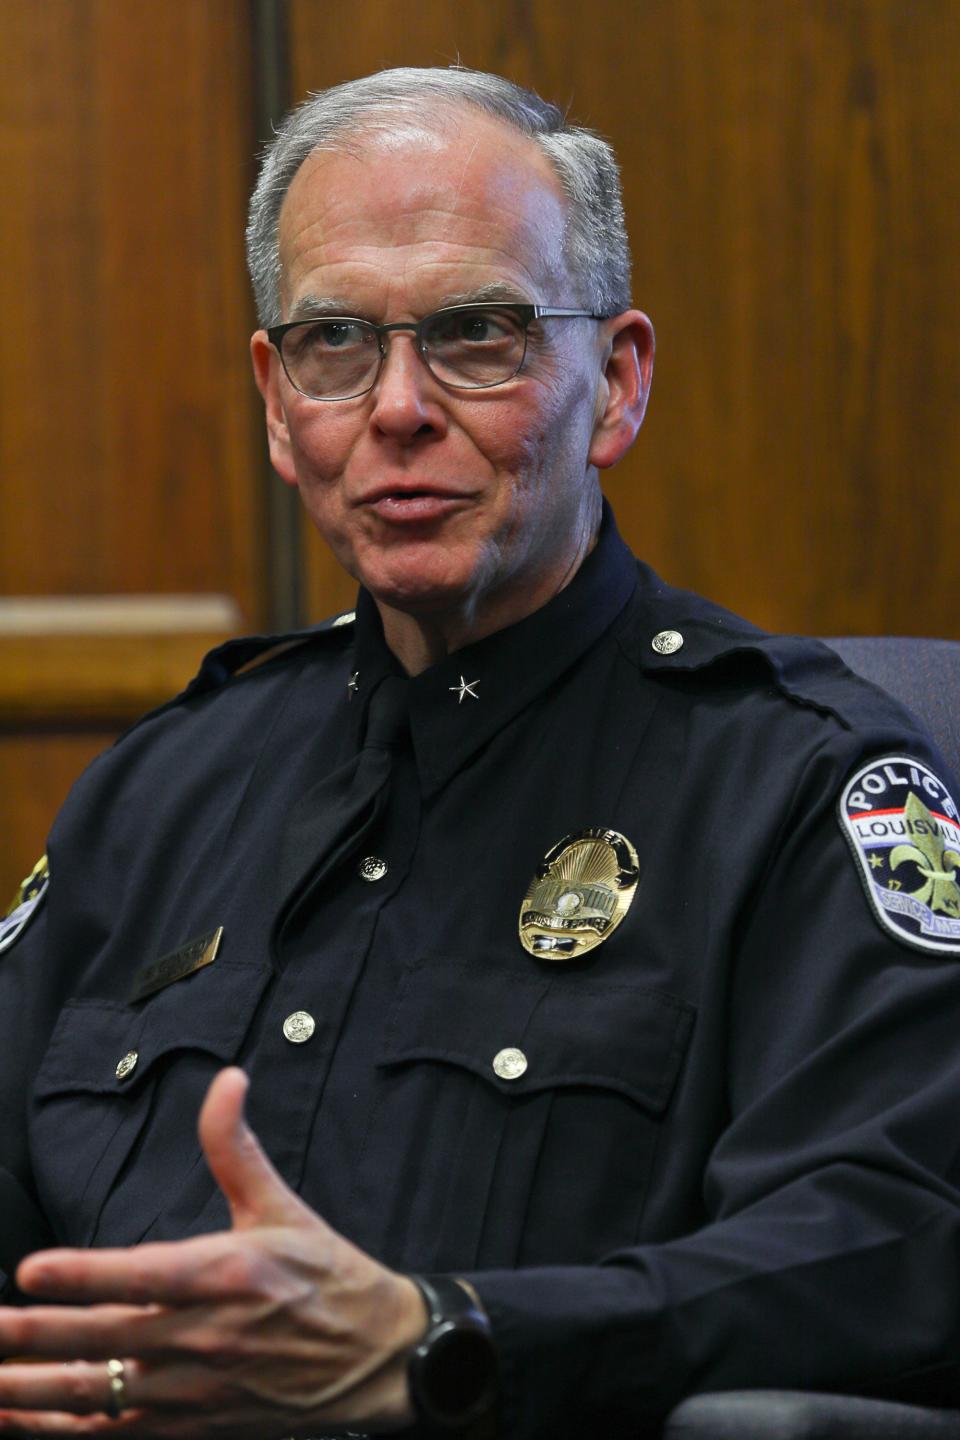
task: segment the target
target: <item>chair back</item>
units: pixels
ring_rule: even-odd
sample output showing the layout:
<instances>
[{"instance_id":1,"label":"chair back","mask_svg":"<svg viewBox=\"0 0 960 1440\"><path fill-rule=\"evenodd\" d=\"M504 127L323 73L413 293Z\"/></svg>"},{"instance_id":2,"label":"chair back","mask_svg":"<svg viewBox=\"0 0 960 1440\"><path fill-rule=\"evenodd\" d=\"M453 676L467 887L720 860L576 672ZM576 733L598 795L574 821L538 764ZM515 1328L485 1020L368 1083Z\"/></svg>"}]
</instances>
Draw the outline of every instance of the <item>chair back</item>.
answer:
<instances>
[{"instance_id":1,"label":"chair back","mask_svg":"<svg viewBox=\"0 0 960 1440\"><path fill-rule=\"evenodd\" d=\"M824 642L837 652L851 670L884 689L914 712L923 722L956 775L960 775L960 641L911 637L832 637Z\"/></svg>"}]
</instances>

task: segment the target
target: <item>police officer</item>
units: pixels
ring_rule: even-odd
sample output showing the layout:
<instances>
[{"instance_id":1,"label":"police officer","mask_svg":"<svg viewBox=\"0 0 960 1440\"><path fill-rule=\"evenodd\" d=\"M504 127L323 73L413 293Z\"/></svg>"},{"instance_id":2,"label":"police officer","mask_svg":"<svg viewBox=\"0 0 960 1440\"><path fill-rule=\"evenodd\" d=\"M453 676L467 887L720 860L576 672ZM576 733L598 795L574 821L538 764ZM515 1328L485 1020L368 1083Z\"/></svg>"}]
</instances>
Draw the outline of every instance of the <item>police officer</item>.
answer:
<instances>
[{"instance_id":1,"label":"police officer","mask_svg":"<svg viewBox=\"0 0 960 1440\"><path fill-rule=\"evenodd\" d=\"M251 341L273 463L361 587L356 612L299 635L234 642L213 653L184 695L136 725L78 784L0 941L2 1151L9 1299L0 1313L0 1350L30 1360L0 1368L2 1424L7 1433L265 1437L416 1427L419 1434L637 1435L693 1389L782 1384L884 1393L954 1393L960 1221L956 1143L960 832L954 785L914 721L816 645L775 638L660 580L628 554L600 497L597 473L623 456L642 422L654 355L650 321L631 306L616 168L608 147L532 95L494 77L456 70L387 72L320 94L292 115L268 154L251 209L250 258L263 324Z\"/></svg>"}]
</instances>

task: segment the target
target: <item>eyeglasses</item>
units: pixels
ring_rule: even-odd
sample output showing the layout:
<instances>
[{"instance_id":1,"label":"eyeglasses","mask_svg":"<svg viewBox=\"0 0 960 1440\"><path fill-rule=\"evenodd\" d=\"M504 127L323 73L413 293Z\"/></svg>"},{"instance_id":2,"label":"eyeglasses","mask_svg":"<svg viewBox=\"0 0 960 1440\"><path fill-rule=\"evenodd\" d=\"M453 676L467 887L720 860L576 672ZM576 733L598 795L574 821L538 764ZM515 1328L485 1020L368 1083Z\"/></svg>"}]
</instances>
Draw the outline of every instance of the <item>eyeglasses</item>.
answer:
<instances>
[{"instance_id":1,"label":"eyeglasses","mask_svg":"<svg viewBox=\"0 0 960 1440\"><path fill-rule=\"evenodd\" d=\"M393 331L412 331L417 351L432 375L443 385L459 389L482 389L504 384L518 374L525 361L529 325L535 320L575 318L604 319L609 317L581 310L526 304L476 304L447 307L417 321L379 325L351 316L333 316L295 321L267 328L267 336L278 352L290 383L306 398L327 401L356 398L369 392L376 384L385 356L384 336Z\"/></svg>"}]
</instances>

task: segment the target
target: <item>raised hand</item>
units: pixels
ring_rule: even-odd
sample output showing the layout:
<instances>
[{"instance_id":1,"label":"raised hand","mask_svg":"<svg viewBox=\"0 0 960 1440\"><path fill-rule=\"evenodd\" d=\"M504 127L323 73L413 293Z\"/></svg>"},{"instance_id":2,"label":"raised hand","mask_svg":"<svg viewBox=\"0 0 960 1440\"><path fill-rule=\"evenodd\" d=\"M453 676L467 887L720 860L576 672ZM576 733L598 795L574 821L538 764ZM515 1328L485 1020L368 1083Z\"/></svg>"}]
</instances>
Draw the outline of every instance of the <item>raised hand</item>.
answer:
<instances>
[{"instance_id":1,"label":"raised hand","mask_svg":"<svg viewBox=\"0 0 960 1440\"><path fill-rule=\"evenodd\" d=\"M65 1435L129 1434L139 1437L264 1437L316 1435L343 1427L387 1432L412 1421L405 1379L405 1354L425 1330L425 1308L414 1283L382 1266L335 1232L282 1182L242 1117L247 1077L232 1067L215 1077L200 1113L200 1135L208 1163L231 1208L231 1230L191 1239L115 1250L50 1250L28 1257L18 1269L18 1285L29 1296L56 1301L56 1305L0 1309L0 1353L31 1360L0 1365L0 1434ZM111 1382L107 1360L122 1360Z\"/></svg>"}]
</instances>

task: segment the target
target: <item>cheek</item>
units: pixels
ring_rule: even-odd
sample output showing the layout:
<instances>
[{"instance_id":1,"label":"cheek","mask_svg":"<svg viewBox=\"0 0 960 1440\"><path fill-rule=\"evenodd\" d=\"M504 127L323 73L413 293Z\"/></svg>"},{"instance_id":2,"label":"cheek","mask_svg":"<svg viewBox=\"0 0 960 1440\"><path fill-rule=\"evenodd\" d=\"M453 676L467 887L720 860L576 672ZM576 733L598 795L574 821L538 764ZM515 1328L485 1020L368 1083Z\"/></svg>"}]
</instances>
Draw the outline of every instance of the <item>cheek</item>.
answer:
<instances>
[{"instance_id":1,"label":"cheek","mask_svg":"<svg viewBox=\"0 0 960 1440\"><path fill-rule=\"evenodd\" d=\"M535 411L527 416L527 422L524 426L515 425L510 436L515 458L515 470L519 479L536 485L561 483L560 471L570 471L578 454L584 452L584 407L580 395L557 387L544 387Z\"/></svg>"},{"instance_id":2,"label":"cheek","mask_svg":"<svg viewBox=\"0 0 960 1440\"><path fill-rule=\"evenodd\" d=\"M534 396L525 399L522 405L513 405L495 417L487 430L483 441L475 431L477 441L502 473L512 475L521 483L537 477L549 465L571 429L571 408L577 403L570 395L563 393L559 386L539 385Z\"/></svg>"},{"instance_id":3,"label":"cheek","mask_svg":"<svg viewBox=\"0 0 960 1440\"><path fill-rule=\"evenodd\" d=\"M344 426L342 418L334 415L312 414L306 417L291 415L289 422L291 452L300 488L304 491L332 485L342 473L350 454L353 427Z\"/></svg>"}]
</instances>

